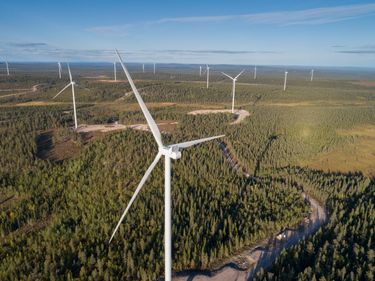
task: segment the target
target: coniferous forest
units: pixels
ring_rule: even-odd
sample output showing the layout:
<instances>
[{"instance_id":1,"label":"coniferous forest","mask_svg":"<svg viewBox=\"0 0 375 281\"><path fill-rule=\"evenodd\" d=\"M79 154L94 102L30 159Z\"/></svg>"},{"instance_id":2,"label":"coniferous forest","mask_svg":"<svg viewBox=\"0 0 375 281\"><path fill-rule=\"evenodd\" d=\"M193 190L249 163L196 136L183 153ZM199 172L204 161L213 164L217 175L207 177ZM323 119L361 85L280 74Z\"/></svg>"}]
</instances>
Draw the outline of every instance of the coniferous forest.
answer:
<instances>
[{"instance_id":1,"label":"coniferous forest","mask_svg":"<svg viewBox=\"0 0 375 281\"><path fill-rule=\"evenodd\" d=\"M172 162L173 271L206 270L219 266L233 256L284 229L298 226L309 213L310 205L303 198L302 191L318 201L326 210L329 219L315 233L280 254L272 265L258 272L255 280L374 280L374 252L375 182L369 165L368 170L334 171L312 168L309 161L320 155L330 155L340 149L373 141L369 127L375 126L374 89L327 79L308 87L298 80L291 80L291 86L284 95L273 79L261 81L264 85L246 85L246 77L238 88L236 107L249 111L250 116L238 124L230 124L236 118L231 114L188 115L191 110L206 108L230 108L230 85L213 73L213 86L207 90L202 84L188 82L193 79L191 74L170 76L164 73L153 79L136 72L137 85L157 122L178 122L175 126L163 133L164 143L175 143L201 137L226 134L222 140L210 142L183 151L181 159ZM0 98L0 280L159 280L163 277L164 190L163 163L159 163L146 183L111 244L109 238L117 222L145 171L157 153L157 148L150 132L129 129L104 133L98 132L83 134L72 131L72 111L69 94L60 97L52 104L51 99L64 82L36 75L0 80L0 87L30 87L35 84L43 84L35 94ZM116 121L122 124L146 123L127 83L103 83L80 77L77 92L77 109L79 124L108 124ZM222 149L224 143L240 168L232 167ZM364 125L367 133L357 133Z\"/></svg>"}]
</instances>

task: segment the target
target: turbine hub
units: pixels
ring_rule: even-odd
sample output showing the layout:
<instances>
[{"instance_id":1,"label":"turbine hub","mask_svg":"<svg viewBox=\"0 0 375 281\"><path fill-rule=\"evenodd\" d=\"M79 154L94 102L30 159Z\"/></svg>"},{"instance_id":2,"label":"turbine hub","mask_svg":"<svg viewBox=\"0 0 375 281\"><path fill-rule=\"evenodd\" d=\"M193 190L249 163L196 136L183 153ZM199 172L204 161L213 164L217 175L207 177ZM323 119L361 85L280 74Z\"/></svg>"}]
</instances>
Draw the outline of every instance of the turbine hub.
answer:
<instances>
[{"instance_id":1,"label":"turbine hub","mask_svg":"<svg viewBox=\"0 0 375 281\"><path fill-rule=\"evenodd\" d=\"M167 156L175 160L181 158L181 153L179 147L176 145L170 145L172 146L163 147L158 150L163 154L161 155Z\"/></svg>"}]
</instances>

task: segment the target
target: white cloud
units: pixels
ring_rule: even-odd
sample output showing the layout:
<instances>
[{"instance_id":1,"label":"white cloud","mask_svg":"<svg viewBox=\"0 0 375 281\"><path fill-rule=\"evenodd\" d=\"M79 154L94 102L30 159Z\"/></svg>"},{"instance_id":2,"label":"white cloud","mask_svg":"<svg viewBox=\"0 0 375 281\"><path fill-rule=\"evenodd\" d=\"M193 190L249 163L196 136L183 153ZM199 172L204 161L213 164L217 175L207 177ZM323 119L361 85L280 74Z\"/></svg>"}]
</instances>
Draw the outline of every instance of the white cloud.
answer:
<instances>
[{"instance_id":1,"label":"white cloud","mask_svg":"<svg viewBox=\"0 0 375 281\"><path fill-rule=\"evenodd\" d=\"M355 18L361 17L375 13L375 4L365 4L361 5L353 5L329 7L309 9L294 11L288 11L272 12L247 14L231 15L209 16L190 17L164 18L154 22L156 23L183 23L206 22L216 22L240 20L256 24L270 24L289 25L312 24L322 24L348 20Z\"/></svg>"},{"instance_id":2,"label":"white cloud","mask_svg":"<svg viewBox=\"0 0 375 281\"><path fill-rule=\"evenodd\" d=\"M282 26L299 25L318 25L331 23L350 20L366 16L375 14L375 4L359 4L357 5L352 5L328 7L291 11L284 11L246 14L207 16L178 17L172 18L162 18L158 20L138 23L131 23L123 25L103 26L94 27L86 29L88 31L104 34L109 34L126 35L131 27L136 25L151 26L156 24L175 23L179 24L196 23L213 23L229 21L240 21L255 24L270 24Z\"/></svg>"}]
</instances>

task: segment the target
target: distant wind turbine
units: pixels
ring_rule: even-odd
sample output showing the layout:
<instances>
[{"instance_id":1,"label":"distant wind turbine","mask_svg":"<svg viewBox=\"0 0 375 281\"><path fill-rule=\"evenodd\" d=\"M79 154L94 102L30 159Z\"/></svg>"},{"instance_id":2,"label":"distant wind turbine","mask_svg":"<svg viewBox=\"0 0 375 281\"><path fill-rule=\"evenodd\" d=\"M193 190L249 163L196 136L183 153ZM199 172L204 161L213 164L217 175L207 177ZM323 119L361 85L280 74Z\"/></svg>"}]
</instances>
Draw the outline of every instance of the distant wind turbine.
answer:
<instances>
[{"instance_id":1,"label":"distant wind turbine","mask_svg":"<svg viewBox=\"0 0 375 281\"><path fill-rule=\"evenodd\" d=\"M53 97L54 100L57 96L58 96L70 86L72 87L72 93L73 109L74 115L75 129L79 128L78 127L77 120L76 110L75 95L74 87L76 84L72 79L72 77L69 64L67 64L70 81L58 94Z\"/></svg>"},{"instance_id":2,"label":"distant wind turbine","mask_svg":"<svg viewBox=\"0 0 375 281\"><path fill-rule=\"evenodd\" d=\"M254 70L254 80L256 80L257 76L257 68L255 65Z\"/></svg>"},{"instance_id":3,"label":"distant wind turbine","mask_svg":"<svg viewBox=\"0 0 375 281\"><path fill-rule=\"evenodd\" d=\"M136 198L142 187L162 156L165 158L165 224L164 228L165 234L164 233L165 252L164 256L165 260L165 281L172 281L172 242L171 207L171 159L179 159L181 156L181 150L203 142L209 141L224 136L218 136L201 139L180 143L169 145L165 145L162 141L161 134L155 122L140 95L127 69L124 64L118 51L116 50L118 58L141 109L146 119L148 125L158 146L158 153L142 178L127 206L113 232L109 241L110 243L122 222L130 207Z\"/></svg>"},{"instance_id":4,"label":"distant wind turbine","mask_svg":"<svg viewBox=\"0 0 375 281\"><path fill-rule=\"evenodd\" d=\"M61 79L62 70L61 63L60 62L56 63L58 64L58 67L59 79Z\"/></svg>"},{"instance_id":5,"label":"distant wind turbine","mask_svg":"<svg viewBox=\"0 0 375 281\"><path fill-rule=\"evenodd\" d=\"M288 72L286 71L285 70L284 82L284 86L283 90L286 91L287 81Z\"/></svg>"},{"instance_id":6,"label":"distant wind turbine","mask_svg":"<svg viewBox=\"0 0 375 281\"><path fill-rule=\"evenodd\" d=\"M235 94L235 90L236 82L238 78L244 71L243 69L239 74L235 77L234 78L223 72L220 72L224 75L231 79L232 79L233 83L232 90L232 113L234 113L234 106Z\"/></svg>"},{"instance_id":7,"label":"distant wind turbine","mask_svg":"<svg viewBox=\"0 0 375 281\"><path fill-rule=\"evenodd\" d=\"M202 74L202 66L200 66L199 75L200 77Z\"/></svg>"},{"instance_id":8,"label":"distant wind turbine","mask_svg":"<svg viewBox=\"0 0 375 281\"><path fill-rule=\"evenodd\" d=\"M209 87L209 70L210 68L207 64L206 66L207 80L206 85L207 90Z\"/></svg>"},{"instance_id":9,"label":"distant wind turbine","mask_svg":"<svg viewBox=\"0 0 375 281\"><path fill-rule=\"evenodd\" d=\"M7 73L7 76L11 75L10 74L9 70L9 66L8 61L5 61Z\"/></svg>"},{"instance_id":10,"label":"distant wind turbine","mask_svg":"<svg viewBox=\"0 0 375 281\"><path fill-rule=\"evenodd\" d=\"M113 63L114 69L114 81L117 81L117 73L116 66L116 62Z\"/></svg>"},{"instance_id":11,"label":"distant wind turbine","mask_svg":"<svg viewBox=\"0 0 375 281\"><path fill-rule=\"evenodd\" d=\"M311 76L310 80L312 83L314 76L314 69L312 69L311 72Z\"/></svg>"}]
</instances>

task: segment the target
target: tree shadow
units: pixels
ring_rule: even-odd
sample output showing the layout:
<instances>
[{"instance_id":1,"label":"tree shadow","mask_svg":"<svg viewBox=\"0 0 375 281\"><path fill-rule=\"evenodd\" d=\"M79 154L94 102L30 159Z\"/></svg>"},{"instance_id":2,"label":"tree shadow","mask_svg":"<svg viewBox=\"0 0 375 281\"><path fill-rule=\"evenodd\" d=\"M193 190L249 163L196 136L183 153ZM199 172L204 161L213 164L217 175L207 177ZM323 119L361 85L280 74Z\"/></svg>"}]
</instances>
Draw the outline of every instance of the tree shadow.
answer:
<instances>
[{"instance_id":1,"label":"tree shadow","mask_svg":"<svg viewBox=\"0 0 375 281\"><path fill-rule=\"evenodd\" d=\"M255 98L254 103L253 101L253 106L254 106L261 100L262 96L261 95L257 95Z\"/></svg>"},{"instance_id":2,"label":"tree shadow","mask_svg":"<svg viewBox=\"0 0 375 281\"><path fill-rule=\"evenodd\" d=\"M279 137L279 135L273 134L272 135L268 137L268 139L264 148L260 154L256 161L255 169L254 170L253 177L255 178L260 169L261 162L263 159L266 153L269 149L274 141L278 139Z\"/></svg>"}]
</instances>

